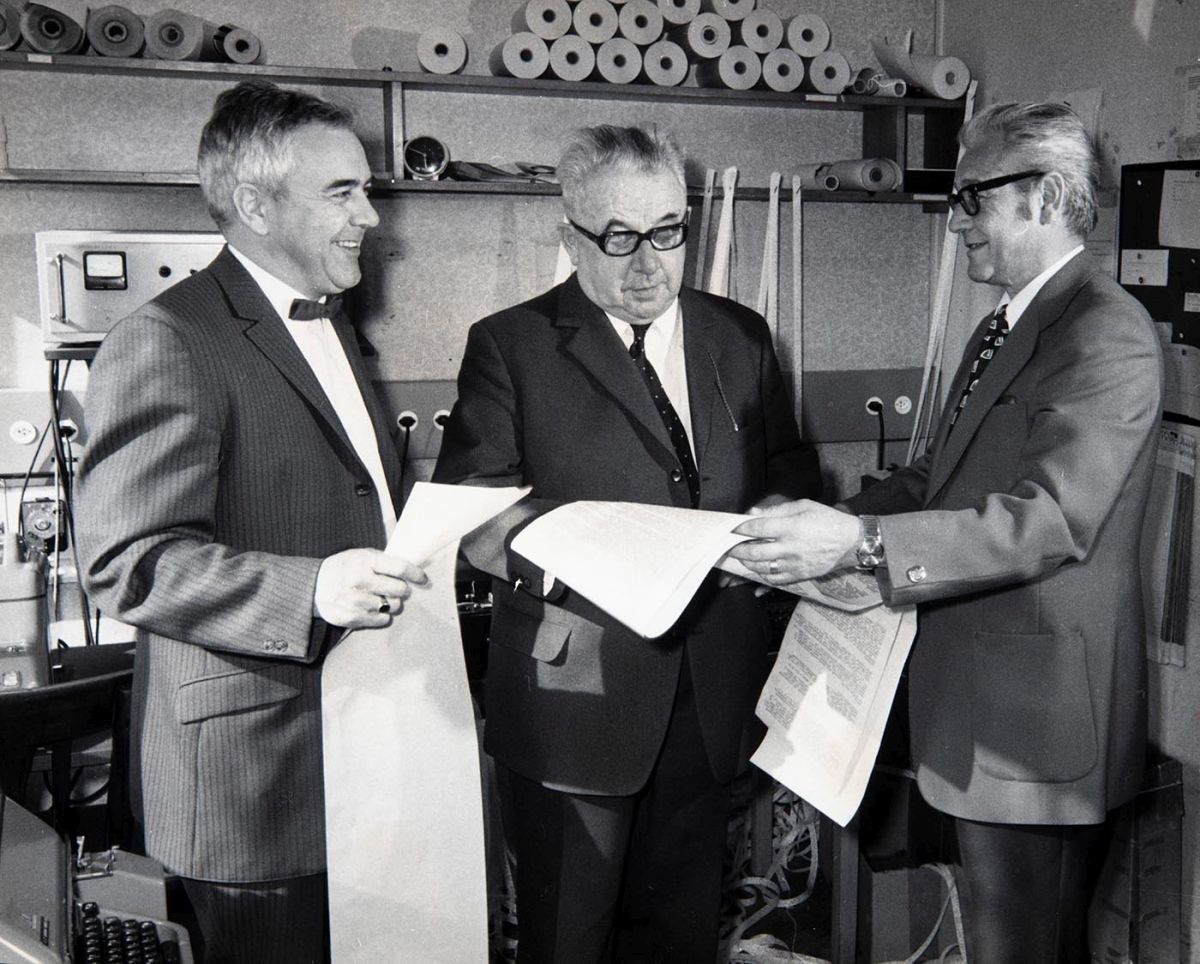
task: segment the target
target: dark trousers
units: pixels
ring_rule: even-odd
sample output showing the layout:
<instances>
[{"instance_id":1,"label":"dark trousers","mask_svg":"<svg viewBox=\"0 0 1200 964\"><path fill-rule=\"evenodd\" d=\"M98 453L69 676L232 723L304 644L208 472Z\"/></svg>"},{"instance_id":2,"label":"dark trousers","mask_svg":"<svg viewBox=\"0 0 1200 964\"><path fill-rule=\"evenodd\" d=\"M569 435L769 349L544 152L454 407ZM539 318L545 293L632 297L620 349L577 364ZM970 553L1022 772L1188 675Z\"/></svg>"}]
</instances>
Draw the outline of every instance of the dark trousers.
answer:
<instances>
[{"instance_id":1,"label":"dark trousers","mask_svg":"<svg viewBox=\"0 0 1200 964\"><path fill-rule=\"evenodd\" d=\"M956 877L962 901L968 960L973 964L1082 964L1090 960L1087 942L1087 911L1102 862L1107 835L1105 826L1040 826L992 824L953 818L959 855Z\"/></svg>"},{"instance_id":2,"label":"dark trousers","mask_svg":"<svg viewBox=\"0 0 1200 964\"><path fill-rule=\"evenodd\" d=\"M197 964L325 964L329 959L327 875L319 874L259 883L223 883L176 877L177 887L172 893L171 917L188 927Z\"/></svg>"},{"instance_id":3,"label":"dark trousers","mask_svg":"<svg viewBox=\"0 0 1200 964\"><path fill-rule=\"evenodd\" d=\"M715 782L705 755L689 675L684 669L663 749L647 785L634 796L596 796L558 792L502 767L500 786L506 837L515 855L519 964L588 964L618 960L618 950L630 943L647 952L654 963L704 964L717 959L722 869L730 798L728 785Z\"/></svg>"}]
</instances>

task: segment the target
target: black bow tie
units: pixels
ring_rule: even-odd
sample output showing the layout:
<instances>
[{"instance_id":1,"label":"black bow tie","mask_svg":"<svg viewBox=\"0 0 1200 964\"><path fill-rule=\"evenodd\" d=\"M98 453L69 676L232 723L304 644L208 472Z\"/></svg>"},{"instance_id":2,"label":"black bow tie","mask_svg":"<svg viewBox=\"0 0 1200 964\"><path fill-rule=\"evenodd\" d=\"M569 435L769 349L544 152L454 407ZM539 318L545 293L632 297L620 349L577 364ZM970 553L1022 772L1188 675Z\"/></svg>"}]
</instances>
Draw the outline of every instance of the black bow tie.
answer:
<instances>
[{"instance_id":1,"label":"black bow tie","mask_svg":"<svg viewBox=\"0 0 1200 964\"><path fill-rule=\"evenodd\" d=\"M289 319L304 321L335 317L342 307L342 295L329 295L324 302L302 299L295 299L289 308Z\"/></svg>"}]
</instances>

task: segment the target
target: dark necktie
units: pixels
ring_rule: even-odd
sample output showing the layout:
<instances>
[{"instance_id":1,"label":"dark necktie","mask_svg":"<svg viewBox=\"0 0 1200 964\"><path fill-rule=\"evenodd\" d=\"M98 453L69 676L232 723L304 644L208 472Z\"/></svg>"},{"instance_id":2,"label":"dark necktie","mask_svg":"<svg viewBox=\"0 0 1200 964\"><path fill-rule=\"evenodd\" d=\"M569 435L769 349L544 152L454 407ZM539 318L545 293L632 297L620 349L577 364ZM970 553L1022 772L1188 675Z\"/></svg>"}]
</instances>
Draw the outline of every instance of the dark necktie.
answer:
<instances>
[{"instance_id":1,"label":"dark necktie","mask_svg":"<svg viewBox=\"0 0 1200 964\"><path fill-rule=\"evenodd\" d=\"M1004 342L1010 330L1006 315L1006 304L997 309L984 336L979 352L973 364L956 408L951 417L951 428L955 424L966 405L969 397L975 389L983 373L998 349Z\"/></svg>"},{"instance_id":2,"label":"dark necktie","mask_svg":"<svg viewBox=\"0 0 1200 964\"><path fill-rule=\"evenodd\" d=\"M304 321L335 317L341 306L342 299L340 295L329 295L324 302L304 299L294 299L290 307L289 314L290 319Z\"/></svg>"},{"instance_id":3,"label":"dark necktie","mask_svg":"<svg viewBox=\"0 0 1200 964\"><path fill-rule=\"evenodd\" d=\"M681 467L682 477L687 482L692 508L699 505L700 485L698 473L686 432L676 410L670 401L653 367L645 357L644 342L646 332L651 326L647 324L633 324L633 341L628 351L642 375L657 410L669 435Z\"/></svg>"}]
</instances>

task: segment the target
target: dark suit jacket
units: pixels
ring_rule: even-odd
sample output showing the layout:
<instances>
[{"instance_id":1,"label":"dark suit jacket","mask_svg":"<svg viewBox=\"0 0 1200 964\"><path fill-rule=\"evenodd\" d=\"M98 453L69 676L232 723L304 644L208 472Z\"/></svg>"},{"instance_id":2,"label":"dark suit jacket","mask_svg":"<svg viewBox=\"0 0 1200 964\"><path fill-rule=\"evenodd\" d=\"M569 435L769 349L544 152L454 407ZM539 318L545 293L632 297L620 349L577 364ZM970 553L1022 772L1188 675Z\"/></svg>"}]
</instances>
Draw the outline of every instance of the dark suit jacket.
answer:
<instances>
[{"instance_id":1,"label":"dark suit jacket","mask_svg":"<svg viewBox=\"0 0 1200 964\"><path fill-rule=\"evenodd\" d=\"M687 483L671 480L678 460L645 385L612 326L573 278L539 297L485 319L471 328L459 378L457 403L447 426L434 479L443 482L532 485L532 496L482 530L467 548L470 560L497 575L487 682L486 749L511 768L546 785L581 793L631 794L646 782L663 738L686 645L708 757L716 777L727 780L745 765L751 713L767 667L766 634L758 604L748 586L718 591L710 578L672 632L657 640L642 639L569 589L552 601L541 598L541 573L504 546L522 522L561 503L578 500L613 500L689 507ZM770 492L816 496L820 486L815 454L801 443L765 323L760 316L727 300L684 289L681 297L690 406L703 509L742 511ZM519 591L511 580L524 574Z\"/></svg>"},{"instance_id":2,"label":"dark suit jacket","mask_svg":"<svg viewBox=\"0 0 1200 964\"><path fill-rule=\"evenodd\" d=\"M1139 539L1154 464L1161 399L1161 353L1146 312L1084 253L1071 260L1037 295L985 372L952 432L944 417L926 456L848 502L855 513L887 513L881 525L888 566L877 574L887 602L920 604L918 636L909 666L912 749L922 795L939 810L971 819L1005 823L1052 824L1096 823L1137 790L1143 769L1146 682ZM987 320L974 335L947 397L957 400Z\"/></svg>"},{"instance_id":3,"label":"dark suit jacket","mask_svg":"<svg viewBox=\"0 0 1200 964\"><path fill-rule=\"evenodd\" d=\"M320 699L320 660L335 633L313 615L314 585L321 559L346 548L384 545L385 535L374 486L301 352L255 282L226 248L207 269L177 284L126 319L107 336L91 368L86 411L90 435L79 482L78 531L86 587L104 611L137 627L134 757L140 769L147 851L175 873L214 880L250 881L319 872L325 868ZM384 465L394 489L400 467L348 323L335 323L372 417Z\"/></svg>"}]
</instances>

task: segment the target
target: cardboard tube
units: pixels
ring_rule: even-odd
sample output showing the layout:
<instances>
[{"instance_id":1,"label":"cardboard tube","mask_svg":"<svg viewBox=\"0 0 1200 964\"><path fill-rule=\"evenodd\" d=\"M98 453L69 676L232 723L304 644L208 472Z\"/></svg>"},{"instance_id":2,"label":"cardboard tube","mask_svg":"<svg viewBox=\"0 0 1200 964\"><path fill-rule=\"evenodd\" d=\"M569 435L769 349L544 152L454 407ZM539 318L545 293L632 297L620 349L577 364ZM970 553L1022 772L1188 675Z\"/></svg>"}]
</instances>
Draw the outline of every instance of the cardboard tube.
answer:
<instances>
[{"instance_id":1,"label":"cardboard tube","mask_svg":"<svg viewBox=\"0 0 1200 964\"><path fill-rule=\"evenodd\" d=\"M661 38L664 26L664 20L656 5L648 0L630 0L620 9L618 17L620 35L643 47L649 46Z\"/></svg>"},{"instance_id":2,"label":"cardboard tube","mask_svg":"<svg viewBox=\"0 0 1200 964\"><path fill-rule=\"evenodd\" d=\"M686 79L689 65L686 51L676 43L668 40L661 40L646 48L643 54L643 72L645 79L658 86L678 86Z\"/></svg>"},{"instance_id":3,"label":"cardboard tube","mask_svg":"<svg viewBox=\"0 0 1200 964\"><path fill-rule=\"evenodd\" d=\"M549 66L549 51L545 41L531 32L519 32L508 37L493 50L489 58L489 67L495 76L508 76L525 79L534 79L543 75Z\"/></svg>"},{"instance_id":4,"label":"cardboard tube","mask_svg":"<svg viewBox=\"0 0 1200 964\"><path fill-rule=\"evenodd\" d=\"M560 79L570 81L583 81L593 74L596 61L594 47L577 34L567 34L555 40L549 47L549 62L551 74Z\"/></svg>"},{"instance_id":5,"label":"cardboard tube","mask_svg":"<svg viewBox=\"0 0 1200 964\"><path fill-rule=\"evenodd\" d=\"M219 29L220 45L226 59L234 63L243 64L257 64L263 62L263 49L260 39L253 33L243 28L230 24L226 24Z\"/></svg>"},{"instance_id":6,"label":"cardboard tube","mask_svg":"<svg viewBox=\"0 0 1200 964\"><path fill-rule=\"evenodd\" d=\"M944 99L957 99L964 95L970 82L970 72L963 61L954 56L939 56L911 55L905 48L874 40L872 45L875 55L888 76L901 79L933 96Z\"/></svg>"},{"instance_id":7,"label":"cardboard tube","mask_svg":"<svg viewBox=\"0 0 1200 964\"><path fill-rule=\"evenodd\" d=\"M217 40L217 26L210 22L175 9L165 9L146 19L146 30L145 43L147 55L158 59L181 61L218 61L224 59L224 52Z\"/></svg>"},{"instance_id":8,"label":"cardboard tube","mask_svg":"<svg viewBox=\"0 0 1200 964\"><path fill-rule=\"evenodd\" d=\"M855 71L850 87L851 93L862 95L868 95L877 93L879 89L880 72L872 67L863 67Z\"/></svg>"},{"instance_id":9,"label":"cardboard tube","mask_svg":"<svg viewBox=\"0 0 1200 964\"><path fill-rule=\"evenodd\" d=\"M70 54L82 51L86 44L86 33L82 23L61 12L39 4L28 4L20 14L19 19L20 32L27 45L36 52L50 54Z\"/></svg>"},{"instance_id":10,"label":"cardboard tube","mask_svg":"<svg viewBox=\"0 0 1200 964\"><path fill-rule=\"evenodd\" d=\"M664 19L667 29L676 26L688 24L700 13L701 5L701 0L657 0L657 6Z\"/></svg>"},{"instance_id":11,"label":"cardboard tube","mask_svg":"<svg viewBox=\"0 0 1200 964\"><path fill-rule=\"evenodd\" d=\"M596 52L596 71L600 78L610 83L619 84L628 84L637 79L642 70L642 54L636 44L624 37L615 37L602 44Z\"/></svg>"},{"instance_id":12,"label":"cardboard tube","mask_svg":"<svg viewBox=\"0 0 1200 964\"><path fill-rule=\"evenodd\" d=\"M514 13L512 20L512 29L514 33L529 31L549 42L569 33L572 25L572 10L566 0L528 0L525 4Z\"/></svg>"},{"instance_id":13,"label":"cardboard tube","mask_svg":"<svg viewBox=\"0 0 1200 964\"><path fill-rule=\"evenodd\" d=\"M691 57L698 60L709 60L717 58L729 48L732 40L732 35L729 23L718 15L713 13L700 13L696 18L686 25L669 30L668 38L688 51Z\"/></svg>"},{"instance_id":14,"label":"cardboard tube","mask_svg":"<svg viewBox=\"0 0 1200 964\"><path fill-rule=\"evenodd\" d=\"M8 0L0 0L0 50L11 50L19 44L22 38L20 25L21 9L24 5L23 0L19 3L13 3Z\"/></svg>"},{"instance_id":15,"label":"cardboard tube","mask_svg":"<svg viewBox=\"0 0 1200 964\"><path fill-rule=\"evenodd\" d=\"M757 0L702 0L701 6L703 11L712 12L731 22L743 19L756 8Z\"/></svg>"},{"instance_id":16,"label":"cardboard tube","mask_svg":"<svg viewBox=\"0 0 1200 964\"><path fill-rule=\"evenodd\" d=\"M759 54L766 54L781 46L784 35L783 23L778 15L769 9L761 8L751 12L742 20L734 24L733 33L738 42Z\"/></svg>"},{"instance_id":17,"label":"cardboard tube","mask_svg":"<svg viewBox=\"0 0 1200 964\"><path fill-rule=\"evenodd\" d=\"M811 58L824 51L830 46L831 34L827 23L821 16L814 14L800 14L791 18L787 23L785 35L787 46L804 57Z\"/></svg>"},{"instance_id":18,"label":"cardboard tube","mask_svg":"<svg viewBox=\"0 0 1200 964\"><path fill-rule=\"evenodd\" d=\"M611 39L617 34L619 19L616 7L608 0L581 0L574 8L573 23L575 32L590 43L599 45Z\"/></svg>"},{"instance_id":19,"label":"cardboard tube","mask_svg":"<svg viewBox=\"0 0 1200 964\"><path fill-rule=\"evenodd\" d=\"M847 59L841 52L827 50L814 57L808 65L808 83L815 91L826 94L840 94L845 92L852 82L851 68Z\"/></svg>"},{"instance_id":20,"label":"cardboard tube","mask_svg":"<svg viewBox=\"0 0 1200 964\"><path fill-rule=\"evenodd\" d=\"M839 180L841 189L861 190L872 192L885 192L899 190L903 179L903 173L896 162L888 158L864 158L838 161L828 165L828 173L834 175Z\"/></svg>"},{"instance_id":21,"label":"cardboard tube","mask_svg":"<svg viewBox=\"0 0 1200 964\"><path fill-rule=\"evenodd\" d=\"M418 61L425 71L437 74L452 74L461 71L466 64L468 52L466 42L460 34L447 28L437 27L420 33L417 49Z\"/></svg>"},{"instance_id":22,"label":"cardboard tube","mask_svg":"<svg viewBox=\"0 0 1200 964\"><path fill-rule=\"evenodd\" d=\"M795 169L795 180L798 180L802 189L832 191L838 190L840 182L837 176L830 172L830 165L826 163L802 165Z\"/></svg>"},{"instance_id":23,"label":"cardboard tube","mask_svg":"<svg viewBox=\"0 0 1200 964\"><path fill-rule=\"evenodd\" d=\"M795 90L803 83L805 75L805 67L803 59L793 51L785 47L780 47L764 55L762 62L762 83L771 90L781 92L790 92Z\"/></svg>"},{"instance_id":24,"label":"cardboard tube","mask_svg":"<svg viewBox=\"0 0 1200 964\"><path fill-rule=\"evenodd\" d=\"M759 55L745 46L732 45L719 58L703 62L697 65L696 77L698 85L706 87L723 87L736 90L748 90L758 83L762 75L762 67Z\"/></svg>"}]
</instances>

